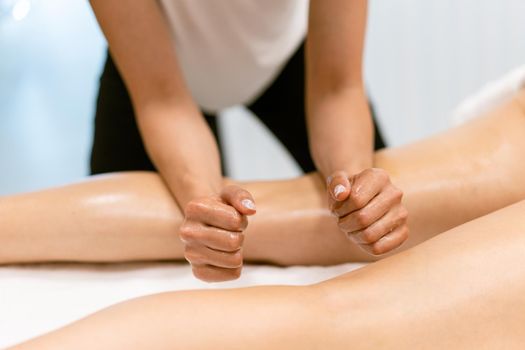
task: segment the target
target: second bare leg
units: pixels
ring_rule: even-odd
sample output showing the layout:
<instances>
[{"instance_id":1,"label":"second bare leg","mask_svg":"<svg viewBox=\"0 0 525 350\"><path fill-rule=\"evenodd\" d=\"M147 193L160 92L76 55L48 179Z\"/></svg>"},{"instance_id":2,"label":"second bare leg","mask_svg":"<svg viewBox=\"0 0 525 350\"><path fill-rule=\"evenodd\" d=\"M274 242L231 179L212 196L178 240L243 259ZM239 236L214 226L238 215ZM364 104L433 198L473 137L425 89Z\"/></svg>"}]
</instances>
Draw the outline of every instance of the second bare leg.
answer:
<instances>
[{"instance_id":1,"label":"second bare leg","mask_svg":"<svg viewBox=\"0 0 525 350\"><path fill-rule=\"evenodd\" d=\"M162 260L179 260L183 258L183 248L176 232L183 219L179 209L156 174L139 172L98 177L81 183L45 191L8 197L0 199L0 263L14 263L52 261L108 262L115 261ZM411 237L405 248L421 242L445 230L517 201L525 197L525 165L518 161L525 157L525 115L515 99L466 125L414 144L376 154L376 166L384 168L393 175L394 181L405 193L405 203L410 212ZM243 185L255 196L259 213L251 220L246 234L244 256L249 261L266 261L279 264L332 264L351 261L369 261L374 259L355 246L340 232L326 209L325 192L323 180L312 174L294 180L253 183ZM522 91L517 98L524 98Z\"/></svg>"},{"instance_id":2,"label":"second bare leg","mask_svg":"<svg viewBox=\"0 0 525 350\"><path fill-rule=\"evenodd\" d=\"M95 343L97 349L269 349L453 349L523 349L525 345L525 236L525 200L507 208L456 228L404 252L334 279L312 286L279 287L271 286L226 290L172 292L135 299L106 309L60 330L50 333L13 349L91 349Z\"/></svg>"}]
</instances>

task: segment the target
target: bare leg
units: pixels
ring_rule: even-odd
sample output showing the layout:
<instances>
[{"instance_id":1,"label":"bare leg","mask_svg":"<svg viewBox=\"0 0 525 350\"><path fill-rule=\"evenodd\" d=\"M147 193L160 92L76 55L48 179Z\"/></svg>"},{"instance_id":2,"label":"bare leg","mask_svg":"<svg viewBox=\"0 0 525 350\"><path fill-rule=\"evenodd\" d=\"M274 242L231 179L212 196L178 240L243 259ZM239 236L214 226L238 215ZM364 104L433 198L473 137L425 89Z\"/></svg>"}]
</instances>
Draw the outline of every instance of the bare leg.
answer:
<instances>
[{"instance_id":1,"label":"bare leg","mask_svg":"<svg viewBox=\"0 0 525 350\"><path fill-rule=\"evenodd\" d=\"M43 261L92 261L173 260L183 258L182 246L178 239L177 231L182 219L180 212L161 180L153 173L129 173L95 178L82 183L51 190L0 199L0 263L13 263ZM445 230L525 198L525 165L517 160L525 158L525 115L517 100L525 100L523 90L516 98L464 126L404 147L384 151L376 154L376 166L384 168L393 175L394 181L405 193L405 203L410 212L411 237L404 248L417 244ZM252 183L245 186L255 197L259 213L253 217L246 233L244 256L250 261L265 261L280 264L331 264L352 261L369 261L373 259L347 240L337 228L335 222L326 209L323 181L315 173L294 180Z\"/></svg>"},{"instance_id":2,"label":"bare leg","mask_svg":"<svg viewBox=\"0 0 525 350\"><path fill-rule=\"evenodd\" d=\"M333 320L333 324L345 324L347 332L339 332L338 343L352 338L355 348L376 349L523 349L525 344L525 258L523 251L525 244L525 200L511 206L448 231L414 248L323 284L332 299L330 304L339 317ZM359 317L352 317L352 310L357 310ZM346 309L348 313L338 312Z\"/></svg>"},{"instance_id":3,"label":"bare leg","mask_svg":"<svg viewBox=\"0 0 525 350\"><path fill-rule=\"evenodd\" d=\"M122 303L14 349L91 349L95 343L97 349L208 349L212 347L223 349L412 349L522 349L525 345L525 229L525 200L510 207L458 227L411 249L335 279L308 287L258 287L232 290L175 292L146 297Z\"/></svg>"}]
</instances>

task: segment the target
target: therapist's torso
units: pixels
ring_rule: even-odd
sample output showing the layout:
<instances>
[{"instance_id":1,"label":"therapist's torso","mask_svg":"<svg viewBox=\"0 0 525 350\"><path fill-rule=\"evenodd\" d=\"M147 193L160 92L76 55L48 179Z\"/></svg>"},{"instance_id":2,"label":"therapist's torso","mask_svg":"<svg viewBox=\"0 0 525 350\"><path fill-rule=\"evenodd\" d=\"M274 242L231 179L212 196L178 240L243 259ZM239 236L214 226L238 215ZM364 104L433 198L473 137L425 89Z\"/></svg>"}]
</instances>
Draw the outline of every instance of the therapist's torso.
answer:
<instances>
[{"instance_id":1,"label":"therapist's torso","mask_svg":"<svg viewBox=\"0 0 525 350\"><path fill-rule=\"evenodd\" d=\"M250 102L269 85L304 39L307 27L308 0L160 0L172 30L177 55L186 81L195 100L205 111L212 112L237 104L245 104Z\"/></svg>"}]
</instances>

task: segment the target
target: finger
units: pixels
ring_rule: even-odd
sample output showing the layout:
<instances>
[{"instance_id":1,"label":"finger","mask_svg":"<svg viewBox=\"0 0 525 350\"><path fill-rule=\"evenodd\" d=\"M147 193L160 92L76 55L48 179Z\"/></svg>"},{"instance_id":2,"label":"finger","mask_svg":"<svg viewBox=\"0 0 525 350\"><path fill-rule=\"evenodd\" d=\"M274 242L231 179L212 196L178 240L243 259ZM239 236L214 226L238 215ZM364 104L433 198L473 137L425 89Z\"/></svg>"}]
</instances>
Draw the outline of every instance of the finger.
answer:
<instances>
[{"instance_id":1,"label":"finger","mask_svg":"<svg viewBox=\"0 0 525 350\"><path fill-rule=\"evenodd\" d=\"M350 192L351 186L347 173L343 171L338 171L333 174L327 178L327 188L330 194L331 198L337 201L344 201L348 196Z\"/></svg>"},{"instance_id":2,"label":"finger","mask_svg":"<svg viewBox=\"0 0 525 350\"><path fill-rule=\"evenodd\" d=\"M251 194L246 190L236 185L227 185L221 192L221 199L232 206L243 215L252 215L256 213L256 208L254 200Z\"/></svg>"},{"instance_id":3,"label":"finger","mask_svg":"<svg viewBox=\"0 0 525 350\"><path fill-rule=\"evenodd\" d=\"M197 266L192 266L192 271L195 277L203 281L208 282L219 282L237 279L241 276L242 267L231 269L222 268L213 266L205 265L199 265Z\"/></svg>"},{"instance_id":4,"label":"finger","mask_svg":"<svg viewBox=\"0 0 525 350\"><path fill-rule=\"evenodd\" d=\"M186 246L184 258L193 265L207 265L224 268L229 268L229 269L241 267L243 263L243 257L241 249L235 252L227 252L217 251L201 245L194 246L190 245Z\"/></svg>"},{"instance_id":5,"label":"finger","mask_svg":"<svg viewBox=\"0 0 525 350\"><path fill-rule=\"evenodd\" d=\"M197 221L215 227L224 229L224 230L241 232L247 227L247 220L245 216L240 213L230 205L221 202L219 198L208 197L189 202L185 209L185 214L186 218L192 221Z\"/></svg>"},{"instance_id":6,"label":"finger","mask_svg":"<svg viewBox=\"0 0 525 350\"><path fill-rule=\"evenodd\" d=\"M369 245L360 245L361 248L367 252L373 255L382 255L388 253L401 246L408 238L409 234L409 230L407 225L401 225L388 234L382 237L381 239L374 243Z\"/></svg>"},{"instance_id":7,"label":"finger","mask_svg":"<svg viewBox=\"0 0 525 350\"><path fill-rule=\"evenodd\" d=\"M369 226L362 230L349 233L348 236L351 240L359 244L372 244L374 243L398 227L406 223L408 214L407 210L400 204L393 208L381 218Z\"/></svg>"},{"instance_id":8,"label":"finger","mask_svg":"<svg viewBox=\"0 0 525 350\"><path fill-rule=\"evenodd\" d=\"M244 234L241 232L233 232L206 225L199 223L189 223L187 222L181 226L179 232L180 239L187 245L202 245L212 249L227 252L235 252L241 249L244 239Z\"/></svg>"},{"instance_id":9,"label":"finger","mask_svg":"<svg viewBox=\"0 0 525 350\"><path fill-rule=\"evenodd\" d=\"M380 219L395 206L401 202L402 192L396 188L392 186L379 194L375 197L363 208L355 211L345 216L339 218L338 223L340 229L346 233L362 230L373 224Z\"/></svg>"},{"instance_id":10,"label":"finger","mask_svg":"<svg viewBox=\"0 0 525 350\"><path fill-rule=\"evenodd\" d=\"M334 214L338 216L344 216L354 211L365 207L390 181L388 175L384 170L378 169L367 169L362 172L352 177L350 180L352 184L351 191L346 201L339 203L334 203L331 209Z\"/></svg>"}]
</instances>

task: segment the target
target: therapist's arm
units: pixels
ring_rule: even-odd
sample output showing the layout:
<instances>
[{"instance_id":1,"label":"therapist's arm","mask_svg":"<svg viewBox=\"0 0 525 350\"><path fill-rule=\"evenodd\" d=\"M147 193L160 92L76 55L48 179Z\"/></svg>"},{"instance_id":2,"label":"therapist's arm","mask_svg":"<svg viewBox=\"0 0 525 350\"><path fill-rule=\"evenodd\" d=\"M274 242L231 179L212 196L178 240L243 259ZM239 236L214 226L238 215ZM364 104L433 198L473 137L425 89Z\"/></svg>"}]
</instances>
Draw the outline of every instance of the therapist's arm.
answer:
<instances>
[{"instance_id":1,"label":"therapist's arm","mask_svg":"<svg viewBox=\"0 0 525 350\"><path fill-rule=\"evenodd\" d=\"M367 12L367 0L312 0L310 4L308 37L307 42L307 113L310 142L313 157L318 170L326 177L337 171L346 171L350 174L355 174L372 166L373 148L373 126L364 87L362 72L362 60Z\"/></svg>"},{"instance_id":2,"label":"therapist's arm","mask_svg":"<svg viewBox=\"0 0 525 350\"><path fill-rule=\"evenodd\" d=\"M350 236L361 233L378 225L392 228L392 232L406 224L406 211L402 204L402 192L391 184L387 173L379 169L370 169L373 165L373 125L363 82L362 62L367 13L367 0L310 0L306 63L307 71L307 117L310 145L315 164L327 182L330 209L338 219L339 227ZM384 236L379 236L377 240L396 240L396 244L401 244L407 237L395 237L387 231ZM361 223L350 227L345 223L350 217L355 219Z\"/></svg>"},{"instance_id":3,"label":"therapist's arm","mask_svg":"<svg viewBox=\"0 0 525 350\"><path fill-rule=\"evenodd\" d=\"M136 0L124 3L118 0L91 0L91 4L100 25L108 41L111 53L130 93L140 131L149 155L178 203L185 212L187 219L181 228L187 240L193 237L197 238L186 244L189 261L198 254L199 260L193 265L199 278L210 280L220 280L238 277L240 266L235 259L235 266L228 262L233 254L239 255L241 238L233 239L232 237L241 235L246 226L246 216L255 213L252 199L249 193L237 187L223 189L218 148L211 132L185 84L179 65L169 27L158 1ZM202 241L209 236L213 237L213 249L228 251L211 261L204 259L215 253ZM239 243L232 245L232 239ZM246 207L246 200L251 200Z\"/></svg>"}]
</instances>

